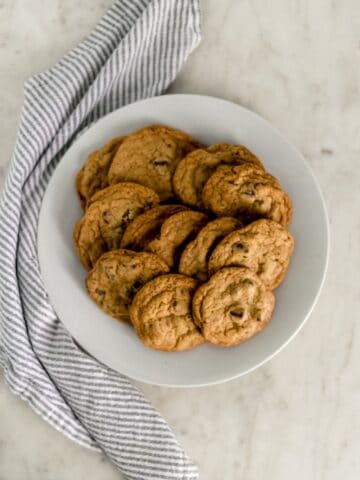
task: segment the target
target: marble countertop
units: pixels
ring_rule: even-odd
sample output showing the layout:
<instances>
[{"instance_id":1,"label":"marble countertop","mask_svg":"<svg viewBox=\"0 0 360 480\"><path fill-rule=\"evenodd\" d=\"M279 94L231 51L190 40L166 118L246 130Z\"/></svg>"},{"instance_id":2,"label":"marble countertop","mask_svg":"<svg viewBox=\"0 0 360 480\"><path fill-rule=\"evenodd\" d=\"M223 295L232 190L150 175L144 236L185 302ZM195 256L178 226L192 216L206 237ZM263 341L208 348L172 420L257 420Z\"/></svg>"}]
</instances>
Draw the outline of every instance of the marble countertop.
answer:
<instances>
[{"instance_id":1,"label":"marble countertop","mask_svg":"<svg viewBox=\"0 0 360 480\"><path fill-rule=\"evenodd\" d=\"M330 216L332 239L332 249L328 277L319 302L309 321L294 341L271 362L243 378L215 387L187 390L179 390L139 385L170 423L187 451L199 465L202 479L251 480L273 479L282 480L351 480L360 477L360 391L359 370L360 336L359 316L360 226L358 210L360 201L360 8L358 0L305 2L300 0L270 2L266 0L203 0L203 43L193 54L172 87L171 91L208 94L223 97L253 109L276 126L307 158L322 186ZM22 100L23 81L30 75L50 66L87 34L111 2L106 0L81 1L65 0L0 0L0 90L1 142L0 174L3 179L13 146ZM0 480L118 479L122 477L105 458L81 448L51 428L24 403L9 392L0 375Z\"/></svg>"}]
</instances>

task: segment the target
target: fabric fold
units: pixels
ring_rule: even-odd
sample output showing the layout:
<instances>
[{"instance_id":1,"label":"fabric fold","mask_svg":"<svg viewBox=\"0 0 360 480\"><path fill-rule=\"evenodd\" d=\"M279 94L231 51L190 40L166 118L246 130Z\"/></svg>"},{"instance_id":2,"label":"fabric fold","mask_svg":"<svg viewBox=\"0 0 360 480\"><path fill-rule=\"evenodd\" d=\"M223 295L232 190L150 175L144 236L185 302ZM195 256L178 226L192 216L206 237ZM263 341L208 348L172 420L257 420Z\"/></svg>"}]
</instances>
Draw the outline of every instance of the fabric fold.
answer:
<instances>
[{"instance_id":1,"label":"fabric fold","mask_svg":"<svg viewBox=\"0 0 360 480\"><path fill-rule=\"evenodd\" d=\"M51 68L30 78L25 84L24 100L15 148L0 207L0 364L4 370L5 379L11 390L29 403L35 411L56 428L81 445L105 452L128 479L198 479L197 469L183 451L166 422L127 378L102 365L78 348L55 314L41 280L37 252L37 224L43 196L54 169L77 135L95 121L115 109L132 102L162 93L175 78L183 63L200 41L200 14L198 0L120 0L115 2L87 39Z\"/></svg>"}]
</instances>

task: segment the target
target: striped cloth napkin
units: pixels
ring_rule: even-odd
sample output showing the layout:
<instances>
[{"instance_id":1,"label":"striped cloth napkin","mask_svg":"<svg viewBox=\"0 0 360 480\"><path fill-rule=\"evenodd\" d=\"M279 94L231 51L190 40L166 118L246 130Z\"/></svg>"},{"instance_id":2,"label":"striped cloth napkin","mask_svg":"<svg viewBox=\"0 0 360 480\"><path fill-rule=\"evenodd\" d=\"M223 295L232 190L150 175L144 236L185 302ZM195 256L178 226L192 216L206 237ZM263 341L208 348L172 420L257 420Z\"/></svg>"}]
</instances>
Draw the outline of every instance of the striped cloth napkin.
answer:
<instances>
[{"instance_id":1,"label":"striped cloth napkin","mask_svg":"<svg viewBox=\"0 0 360 480\"><path fill-rule=\"evenodd\" d=\"M6 381L12 391L28 402L35 411L56 428L81 445L106 453L127 479L198 479L197 469L182 450L166 422L127 378L103 366L79 349L60 322L50 304L40 276L37 254L37 225L42 198L53 171L77 135L100 117L125 104L162 93L174 79L182 64L200 41L200 17L198 0L120 0L115 2L88 38L52 68L29 79L25 84L24 103L13 156L0 207L0 361Z\"/></svg>"}]
</instances>

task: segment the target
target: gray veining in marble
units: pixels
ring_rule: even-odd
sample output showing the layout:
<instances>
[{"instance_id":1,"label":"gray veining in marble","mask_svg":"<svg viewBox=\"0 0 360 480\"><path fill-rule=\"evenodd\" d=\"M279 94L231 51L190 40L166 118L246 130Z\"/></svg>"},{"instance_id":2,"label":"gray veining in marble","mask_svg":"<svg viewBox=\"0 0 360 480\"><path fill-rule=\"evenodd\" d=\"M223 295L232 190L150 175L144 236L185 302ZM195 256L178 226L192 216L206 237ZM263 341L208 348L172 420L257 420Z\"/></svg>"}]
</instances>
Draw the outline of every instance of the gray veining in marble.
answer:
<instances>
[{"instance_id":1,"label":"gray veining in marble","mask_svg":"<svg viewBox=\"0 0 360 480\"><path fill-rule=\"evenodd\" d=\"M359 274L360 268L360 99L360 5L358 0L331 1L269 0L203 0L204 41L192 56L173 86L172 91L208 94L223 97L251 108L266 118L303 152L321 183L330 215L332 238L332 250L328 277L320 301L307 325L294 341L270 363L244 378L214 387L189 390L178 390L139 385L169 421L186 449L198 463L203 480L261 480L266 479L289 480L351 480L360 477L360 385L359 366L360 340L359 314L360 300ZM0 0L0 95L1 141L0 174L2 180L12 150L22 99L22 83L29 75L48 67L87 34L111 1L85 1ZM116 479L121 477L104 457L82 449L55 431L33 413L28 406L12 395L0 380L0 480Z\"/></svg>"}]
</instances>

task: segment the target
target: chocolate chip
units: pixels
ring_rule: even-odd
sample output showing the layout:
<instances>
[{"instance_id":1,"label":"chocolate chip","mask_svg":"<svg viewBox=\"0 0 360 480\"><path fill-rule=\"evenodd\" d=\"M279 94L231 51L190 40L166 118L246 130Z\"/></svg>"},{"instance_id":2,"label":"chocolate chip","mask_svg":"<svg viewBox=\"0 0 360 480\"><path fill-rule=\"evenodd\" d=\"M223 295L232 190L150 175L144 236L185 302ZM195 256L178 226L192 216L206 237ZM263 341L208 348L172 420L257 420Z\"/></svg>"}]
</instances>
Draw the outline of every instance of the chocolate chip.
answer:
<instances>
[{"instance_id":1,"label":"chocolate chip","mask_svg":"<svg viewBox=\"0 0 360 480\"><path fill-rule=\"evenodd\" d=\"M242 251L243 252L248 253L249 250L247 246L241 242L237 242L239 243L234 244L232 248L233 251L238 252Z\"/></svg>"},{"instance_id":2,"label":"chocolate chip","mask_svg":"<svg viewBox=\"0 0 360 480\"><path fill-rule=\"evenodd\" d=\"M133 289L137 290L138 289L142 286L142 282L138 281L135 281L133 284Z\"/></svg>"},{"instance_id":3,"label":"chocolate chip","mask_svg":"<svg viewBox=\"0 0 360 480\"><path fill-rule=\"evenodd\" d=\"M99 295L99 296L103 296L105 295L105 291L101 289L97 288L95 289L95 293Z\"/></svg>"},{"instance_id":4,"label":"chocolate chip","mask_svg":"<svg viewBox=\"0 0 360 480\"><path fill-rule=\"evenodd\" d=\"M240 319L242 319L244 315L244 310L241 308L236 309L230 310L230 313L231 315Z\"/></svg>"},{"instance_id":5,"label":"chocolate chip","mask_svg":"<svg viewBox=\"0 0 360 480\"><path fill-rule=\"evenodd\" d=\"M129 290L129 297L132 298L137 292L142 285L142 282L138 281L135 281Z\"/></svg>"},{"instance_id":6,"label":"chocolate chip","mask_svg":"<svg viewBox=\"0 0 360 480\"><path fill-rule=\"evenodd\" d=\"M165 159L156 159L158 160L154 160L153 164L158 167L164 167L169 165L169 161Z\"/></svg>"}]
</instances>

